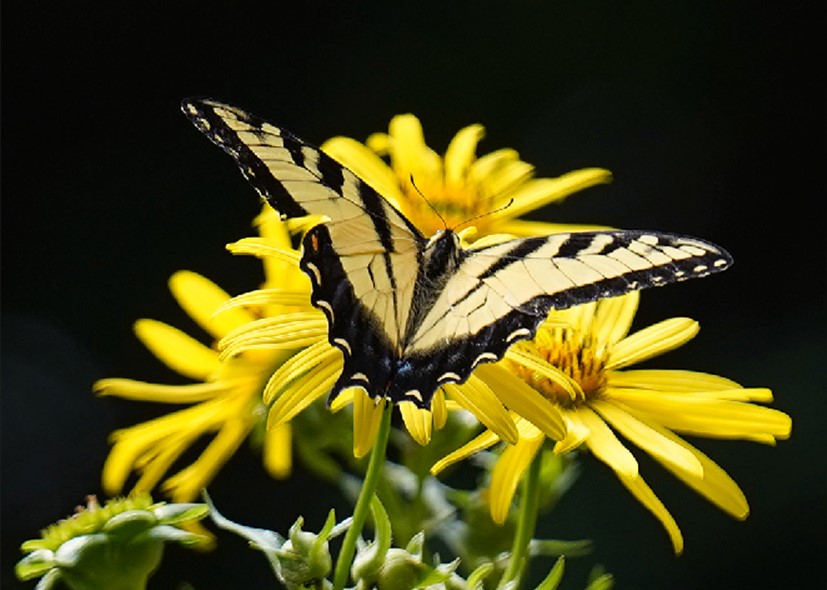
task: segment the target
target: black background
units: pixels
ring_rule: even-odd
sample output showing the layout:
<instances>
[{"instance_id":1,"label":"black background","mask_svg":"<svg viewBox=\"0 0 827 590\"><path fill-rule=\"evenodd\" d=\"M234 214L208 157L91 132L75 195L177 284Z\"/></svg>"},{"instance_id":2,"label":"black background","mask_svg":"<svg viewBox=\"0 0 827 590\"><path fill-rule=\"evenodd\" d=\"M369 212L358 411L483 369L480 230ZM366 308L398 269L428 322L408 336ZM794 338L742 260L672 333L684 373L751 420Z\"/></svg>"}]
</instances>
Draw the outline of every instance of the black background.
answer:
<instances>
[{"instance_id":1,"label":"black background","mask_svg":"<svg viewBox=\"0 0 827 590\"><path fill-rule=\"evenodd\" d=\"M692 440L740 482L753 510L746 523L735 522L682 486L652 462L641 458L641 471L675 516L686 537L686 554L676 559L662 530L601 464L586 460L580 480L541 528L542 535L596 540L594 556L570 562L564 588L582 588L589 565L597 560L617 576L618 588L784 588L825 582L825 83L823 3L685 2L422 2L400 9L388 3L120 2L62 2L4 1L2 17L2 354L2 581L8 582L19 544L98 489L108 431L166 411L143 404L94 399L88 386L96 377L117 376L175 382L132 336L131 324L137 317L154 317L193 331L192 324L175 305L164 286L169 275L180 267L202 272L234 294L258 285L260 265L225 253L223 244L249 234L258 201L229 160L197 133L178 111L183 96L206 95L232 102L288 127L315 144L337 133L363 139L399 112L414 112L422 119L428 142L441 152L459 127L480 121L489 131L479 153L512 146L545 177L588 165L612 169L616 180L540 212L535 218L666 230L702 236L726 246L737 260L734 269L712 278L645 294L638 325L686 314L701 321L702 331L692 343L649 365L704 370L775 391L776 406L794 417L793 437L774 449L747 442ZM301 511L312 530L320 527L332 493L299 470L287 483L267 480L255 455L243 447L212 486L218 504L231 519L284 532ZM206 558L172 548L153 584L169 588L186 579L198 588L271 587L267 564L237 539L221 535L220 550Z\"/></svg>"}]
</instances>

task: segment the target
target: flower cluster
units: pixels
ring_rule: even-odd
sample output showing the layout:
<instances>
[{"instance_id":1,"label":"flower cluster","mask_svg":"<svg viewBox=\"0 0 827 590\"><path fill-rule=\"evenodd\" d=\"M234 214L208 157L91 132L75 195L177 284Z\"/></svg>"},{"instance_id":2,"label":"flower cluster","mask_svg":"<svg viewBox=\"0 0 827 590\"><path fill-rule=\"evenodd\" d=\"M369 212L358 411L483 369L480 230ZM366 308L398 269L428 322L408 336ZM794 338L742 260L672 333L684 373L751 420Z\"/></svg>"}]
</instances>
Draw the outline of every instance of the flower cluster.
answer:
<instances>
[{"instance_id":1,"label":"flower cluster","mask_svg":"<svg viewBox=\"0 0 827 590\"><path fill-rule=\"evenodd\" d=\"M545 447L560 455L582 448L612 469L624 486L665 526L676 554L683 550L683 539L676 521L639 473L637 460L618 435L647 454L712 503L735 518L744 519L750 511L744 494L724 470L679 435L748 440L770 444L790 436L791 420L785 413L755 404L773 401L769 389L744 387L724 377L693 371L631 368L687 343L699 332L697 321L679 316L630 332L641 296L632 294L550 313L533 339L512 345L501 362L480 365L465 383L440 387L427 410L406 402L397 404L409 437L426 446L453 414L473 417L482 429L429 466L432 474L487 450L495 450L486 495L492 521L503 524L511 513L517 491ZM261 288L233 297L196 273L181 271L172 277L169 284L177 301L213 340L209 346L163 323L139 319L134 328L139 338L163 363L196 383L173 386L107 378L94 385L98 394L190 406L160 418L117 431L102 476L107 492L121 492L133 471L139 475L132 488L146 492L157 486L188 447L205 433L215 436L195 462L166 478L161 488L178 502L195 498L248 435L262 433L266 470L277 478L290 473L293 449L303 434L295 421L327 395L343 368L342 354L328 342L326 319L310 302L310 281L299 268L298 236L320 220L308 218L282 220L267 206L257 220L260 237L243 239L227 247L232 252L261 258L265 277ZM473 224L477 232L462 231L465 240L496 240L501 235L544 235L596 226L542 223L519 218L525 213L612 178L607 171L595 168L574 171L557 178L534 178L533 168L512 149L501 149L477 158L476 149L485 132L481 125L470 125L456 134L442 157L426 145L419 121L411 114L393 118L388 133L373 134L365 144L340 136L327 141L322 149L363 178L428 236L441 229ZM363 457L373 449L387 411L387 400L372 400L362 389L350 388L333 401L330 410L352 416L352 455ZM366 577L384 575L365 567Z\"/></svg>"}]
</instances>

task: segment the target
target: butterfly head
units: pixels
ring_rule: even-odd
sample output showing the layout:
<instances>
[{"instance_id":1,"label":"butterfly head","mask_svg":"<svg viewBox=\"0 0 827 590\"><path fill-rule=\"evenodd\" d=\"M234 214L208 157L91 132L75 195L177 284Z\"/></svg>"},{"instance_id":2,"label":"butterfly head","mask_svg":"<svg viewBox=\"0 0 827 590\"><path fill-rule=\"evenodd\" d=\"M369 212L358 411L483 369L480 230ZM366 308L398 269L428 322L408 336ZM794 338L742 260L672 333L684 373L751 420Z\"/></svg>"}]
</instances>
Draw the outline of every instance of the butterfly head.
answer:
<instances>
[{"instance_id":1,"label":"butterfly head","mask_svg":"<svg viewBox=\"0 0 827 590\"><path fill-rule=\"evenodd\" d=\"M458 265L461 259L462 249L460 243L460 237L456 232L447 229L437 231L427 242L423 251L423 266L426 270L426 276L435 278L443 275L448 272L452 272Z\"/></svg>"}]
</instances>

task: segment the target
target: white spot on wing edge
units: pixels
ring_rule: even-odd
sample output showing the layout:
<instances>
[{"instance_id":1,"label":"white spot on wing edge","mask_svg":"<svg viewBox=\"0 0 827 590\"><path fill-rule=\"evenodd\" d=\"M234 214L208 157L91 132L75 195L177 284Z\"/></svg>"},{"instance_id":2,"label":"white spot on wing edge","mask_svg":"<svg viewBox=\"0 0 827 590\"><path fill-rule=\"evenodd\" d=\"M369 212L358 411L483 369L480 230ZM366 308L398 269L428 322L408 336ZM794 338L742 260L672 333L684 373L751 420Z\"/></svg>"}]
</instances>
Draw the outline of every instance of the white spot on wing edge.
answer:
<instances>
[{"instance_id":1,"label":"white spot on wing edge","mask_svg":"<svg viewBox=\"0 0 827 590\"><path fill-rule=\"evenodd\" d=\"M519 328L511 333L506 337L506 342L509 343L516 339L526 336L530 336L532 332L528 329L523 327L524 328Z\"/></svg>"},{"instance_id":2,"label":"white spot on wing edge","mask_svg":"<svg viewBox=\"0 0 827 590\"><path fill-rule=\"evenodd\" d=\"M364 373L358 372L359 373L354 373L351 377L352 382L354 380L361 381L366 383L370 383L369 379Z\"/></svg>"},{"instance_id":3,"label":"white spot on wing edge","mask_svg":"<svg viewBox=\"0 0 827 590\"><path fill-rule=\"evenodd\" d=\"M456 382L460 381L461 377L456 373L449 371L440 376L437 381L441 383L446 382Z\"/></svg>"},{"instance_id":4,"label":"white spot on wing edge","mask_svg":"<svg viewBox=\"0 0 827 590\"><path fill-rule=\"evenodd\" d=\"M318 299L314 303L315 306L322 309L327 312L331 324L335 322L335 317L333 309L331 305L325 300Z\"/></svg>"},{"instance_id":5,"label":"white spot on wing edge","mask_svg":"<svg viewBox=\"0 0 827 590\"><path fill-rule=\"evenodd\" d=\"M476 367L479 363L489 361L494 362L498 360L498 357L494 353L488 352L483 352L476 358L472 364L472 368Z\"/></svg>"},{"instance_id":6,"label":"white spot on wing edge","mask_svg":"<svg viewBox=\"0 0 827 590\"><path fill-rule=\"evenodd\" d=\"M694 256L703 256L709 254L709 250L696 246L686 244L688 245L680 245L679 248L684 251Z\"/></svg>"},{"instance_id":7,"label":"white spot on wing edge","mask_svg":"<svg viewBox=\"0 0 827 590\"><path fill-rule=\"evenodd\" d=\"M404 396L407 397L413 398L421 402L423 402L423 398L419 390L410 390L406 392L405 391Z\"/></svg>"},{"instance_id":8,"label":"white spot on wing edge","mask_svg":"<svg viewBox=\"0 0 827 590\"><path fill-rule=\"evenodd\" d=\"M349 356L352 356L352 350L348 342L341 338L334 338L333 343L337 345L341 348L345 350Z\"/></svg>"},{"instance_id":9,"label":"white spot on wing edge","mask_svg":"<svg viewBox=\"0 0 827 590\"><path fill-rule=\"evenodd\" d=\"M308 270L314 275L316 285L321 285L322 280L320 271L316 265L310 262L305 261L305 265Z\"/></svg>"},{"instance_id":10,"label":"white spot on wing edge","mask_svg":"<svg viewBox=\"0 0 827 590\"><path fill-rule=\"evenodd\" d=\"M639 237L637 241L638 241L649 246L653 246L659 244L659 239L656 235L648 234L644 234Z\"/></svg>"}]
</instances>

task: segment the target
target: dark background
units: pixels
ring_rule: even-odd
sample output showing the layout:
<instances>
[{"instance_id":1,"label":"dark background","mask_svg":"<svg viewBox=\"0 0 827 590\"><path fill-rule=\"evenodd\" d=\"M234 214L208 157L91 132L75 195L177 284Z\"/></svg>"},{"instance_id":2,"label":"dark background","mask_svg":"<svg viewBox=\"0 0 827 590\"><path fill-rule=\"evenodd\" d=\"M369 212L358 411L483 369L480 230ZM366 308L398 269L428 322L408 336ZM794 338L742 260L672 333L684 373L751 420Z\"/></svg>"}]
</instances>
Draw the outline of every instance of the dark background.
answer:
<instances>
[{"instance_id":1,"label":"dark background","mask_svg":"<svg viewBox=\"0 0 827 590\"><path fill-rule=\"evenodd\" d=\"M603 465L586 460L580 481L540 529L547 536L595 539L595 555L569 562L564 588L582 588L590 565L597 560L617 576L618 588L786 588L825 582L825 84L824 3L686 2L421 2L399 9L387 3L119 2L63 3L13 0L2 3L2 581L7 583L21 543L98 489L108 431L166 411L145 404L93 399L89 385L96 377L117 376L175 382L132 336L131 322L150 316L193 330L164 287L170 274L181 267L202 272L234 294L255 287L261 278L257 262L225 253L223 244L249 234L258 201L229 160L197 133L178 111L183 96L207 95L243 106L317 143L337 133L363 139L402 111L421 117L429 143L441 152L459 127L479 121L489 130L479 154L510 145L544 177L585 166L609 167L616 180L542 211L537 218L667 230L701 236L728 247L737 265L724 275L646 294L638 319L641 326L677 314L697 318L703 329L694 342L649 365L704 370L776 392L776 407L793 415L793 437L774 449L748 442L692 440L740 482L753 511L746 523L735 522L643 458L642 473L676 517L686 537L685 555L675 559L661 526L632 499ZM300 510L313 530L321 526L331 493L299 470L289 482L276 483L263 476L258 457L243 448L214 483L213 494L225 514L239 521L285 532ZM272 587L267 564L237 539L222 535L220 549L207 558L172 548L153 584L159 589L190 580L197 588Z\"/></svg>"}]
</instances>

